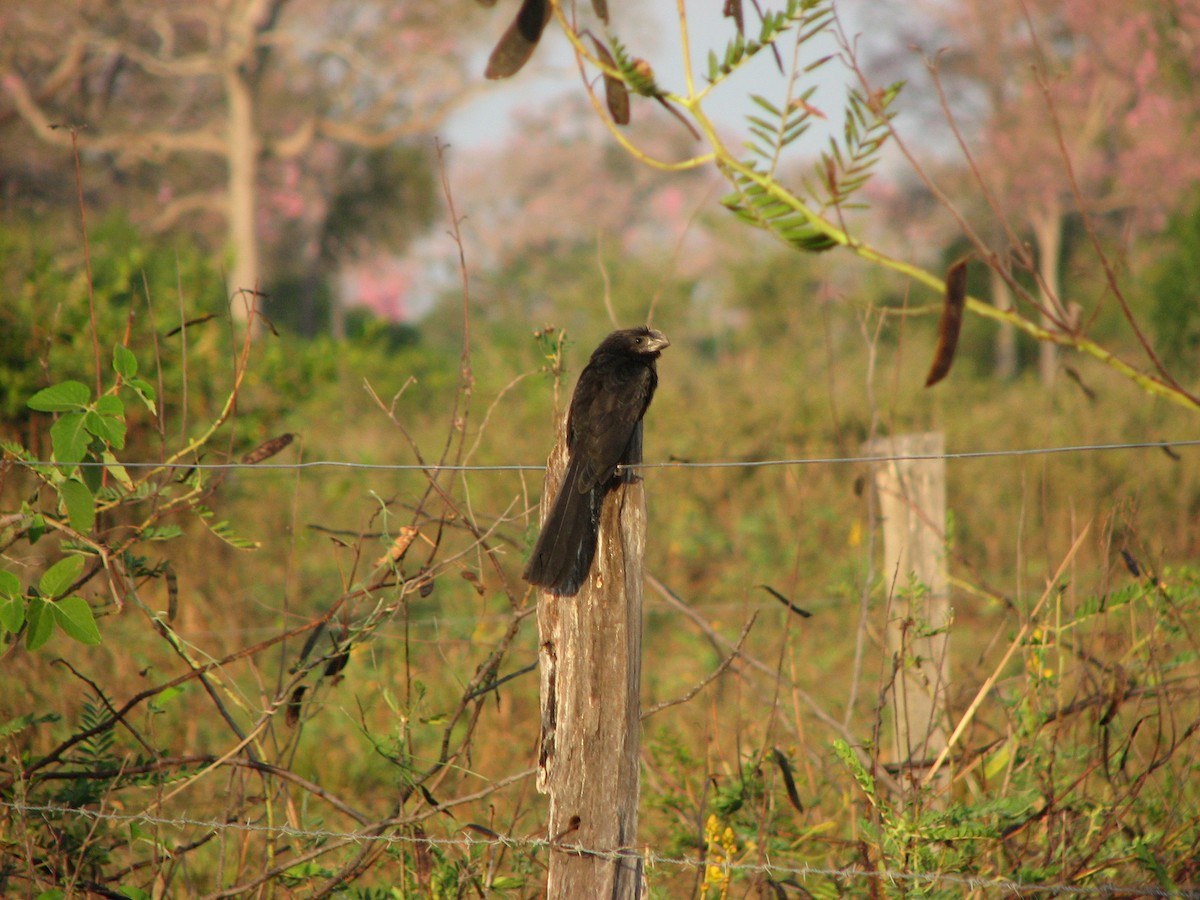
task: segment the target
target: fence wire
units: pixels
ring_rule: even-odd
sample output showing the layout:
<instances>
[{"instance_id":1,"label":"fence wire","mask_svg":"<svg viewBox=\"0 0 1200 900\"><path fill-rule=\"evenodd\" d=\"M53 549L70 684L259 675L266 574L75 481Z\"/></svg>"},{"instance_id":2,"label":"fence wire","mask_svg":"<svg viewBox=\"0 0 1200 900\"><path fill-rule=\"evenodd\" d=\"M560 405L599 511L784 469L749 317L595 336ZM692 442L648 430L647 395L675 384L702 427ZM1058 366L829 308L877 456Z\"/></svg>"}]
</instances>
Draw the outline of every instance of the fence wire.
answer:
<instances>
[{"instance_id":1,"label":"fence wire","mask_svg":"<svg viewBox=\"0 0 1200 900\"><path fill-rule=\"evenodd\" d=\"M1170 889L1150 884L1126 885L1106 883L1093 886L1019 881L942 872L914 872L884 869L840 868L760 862L717 861L696 857L663 855L648 847L617 850L592 848L547 838L465 833L455 837L431 837L404 833L393 828L383 833L337 830L153 815L149 813L126 813L53 805L36 805L0 800L0 808L17 817L48 816L74 816L124 825L141 824L167 829L251 833L322 842L374 843L456 847L469 851L477 846L534 851L555 849L613 859L637 855L650 867L690 869L718 868L723 872L797 879L828 878L859 882L883 880L894 884L939 885L971 891L989 891L1018 896L1136 897L1200 899L1200 889ZM667 461L641 463L632 469L754 469L778 467L880 463L927 459L964 460L1024 457L1156 449L1171 453L1176 449L1200 446L1200 438L947 452L940 454L911 454L776 458L763 460ZM314 460L291 462L79 462L80 467L137 470L227 471L247 469L285 471L332 469L387 472L541 472L545 464L368 463L343 460ZM23 460L10 458L10 463L26 467L58 466L54 460Z\"/></svg>"},{"instance_id":2,"label":"fence wire","mask_svg":"<svg viewBox=\"0 0 1200 900\"><path fill-rule=\"evenodd\" d=\"M944 872L927 873L882 869L845 868L744 862L661 855L648 847L601 849L545 838L497 835L489 837L467 834L457 837L431 837L394 831L380 834L299 828L282 824L271 825L188 818L163 817L147 813L122 813L53 805L30 805L0 801L0 806L23 818L32 815L78 816L86 819L177 829L193 828L207 831L252 833L318 841L338 841L361 844L374 843L458 847L468 851L476 847L496 847L515 850L558 850L614 860L638 857L649 867L704 869L715 868L728 873L764 875L773 878L832 878L853 881L886 881L896 884L944 885L972 890L999 891L1017 896L1142 897L1200 899L1200 889L1169 889L1150 884L1122 885L1107 883L1092 886L1017 881Z\"/></svg>"},{"instance_id":3,"label":"fence wire","mask_svg":"<svg viewBox=\"0 0 1200 900\"><path fill-rule=\"evenodd\" d=\"M1069 445L1028 448L1015 448L922 454L872 455L830 457L799 457L758 460L691 461L675 460L642 463L622 468L635 469L689 469L754 468L873 463L937 459L964 460L1130 450L1158 449L1168 453L1180 448L1200 446L1200 439L1173 440ZM247 469L288 471L329 468L377 471L465 472L544 471L545 464L503 464L367 463L343 460L314 460L293 462L263 462L255 463L236 461L220 463L188 462L121 462L85 461L73 464L81 467L102 468L221 471ZM30 467L60 465L52 460L25 460L11 459L12 463Z\"/></svg>"}]
</instances>

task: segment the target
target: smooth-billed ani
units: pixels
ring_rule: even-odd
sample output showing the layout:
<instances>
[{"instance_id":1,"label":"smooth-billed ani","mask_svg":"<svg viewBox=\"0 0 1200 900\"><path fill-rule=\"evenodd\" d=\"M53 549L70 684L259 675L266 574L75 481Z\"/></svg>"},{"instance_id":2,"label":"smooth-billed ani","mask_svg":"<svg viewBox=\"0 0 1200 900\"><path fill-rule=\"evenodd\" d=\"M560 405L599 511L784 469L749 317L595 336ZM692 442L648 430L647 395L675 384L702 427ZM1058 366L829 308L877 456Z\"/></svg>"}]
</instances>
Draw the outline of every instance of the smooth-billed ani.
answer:
<instances>
[{"instance_id":1,"label":"smooth-billed ani","mask_svg":"<svg viewBox=\"0 0 1200 900\"><path fill-rule=\"evenodd\" d=\"M603 500L620 482L617 466L641 463L642 421L657 386L656 361L670 342L661 332L645 327L613 331L598 346L578 379L569 409L566 430L568 461L566 472L523 577L554 594L569 596L576 594L588 576L596 549Z\"/></svg>"}]
</instances>

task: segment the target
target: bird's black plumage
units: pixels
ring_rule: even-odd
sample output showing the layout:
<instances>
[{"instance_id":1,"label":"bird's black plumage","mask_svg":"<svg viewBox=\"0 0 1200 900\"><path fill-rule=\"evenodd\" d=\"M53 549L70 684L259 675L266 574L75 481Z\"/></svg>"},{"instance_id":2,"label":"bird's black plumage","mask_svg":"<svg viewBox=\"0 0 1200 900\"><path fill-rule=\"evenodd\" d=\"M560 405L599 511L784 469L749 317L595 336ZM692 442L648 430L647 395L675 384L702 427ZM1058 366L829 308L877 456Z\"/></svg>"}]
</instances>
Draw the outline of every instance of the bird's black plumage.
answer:
<instances>
[{"instance_id":1,"label":"bird's black plumage","mask_svg":"<svg viewBox=\"0 0 1200 900\"><path fill-rule=\"evenodd\" d=\"M569 409L566 434L568 457L566 472L523 577L555 594L570 596L578 592L589 573L595 552L601 511L606 494L618 484L617 466L641 463L642 420L657 386L656 360L669 341L661 332L645 327L613 331L598 346L578 379Z\"/></svg>"}]
</instances>

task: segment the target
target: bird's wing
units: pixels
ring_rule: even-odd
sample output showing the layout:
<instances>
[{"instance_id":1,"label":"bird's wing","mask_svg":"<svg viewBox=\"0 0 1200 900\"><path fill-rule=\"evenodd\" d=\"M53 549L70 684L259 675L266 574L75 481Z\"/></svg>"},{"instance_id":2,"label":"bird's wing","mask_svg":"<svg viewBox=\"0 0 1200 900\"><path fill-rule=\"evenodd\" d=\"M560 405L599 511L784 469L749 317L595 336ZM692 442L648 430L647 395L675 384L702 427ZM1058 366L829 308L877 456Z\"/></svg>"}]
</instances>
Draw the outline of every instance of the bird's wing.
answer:
<instances>
[{"instance_id":1,"label":"bird's wing","mask_svg":"<svg viewBox=\"0 0 1200 900\"><path fill-rule=\"evenodd\" d=\"M576 489L583 492L611 478L617 465L623 461L632 436L647 407L650 396L652 373L643 366L605 365L591 365L581 376L571 411L571 452L580 456L581 465Z\"/></svg>"}]
</instances>

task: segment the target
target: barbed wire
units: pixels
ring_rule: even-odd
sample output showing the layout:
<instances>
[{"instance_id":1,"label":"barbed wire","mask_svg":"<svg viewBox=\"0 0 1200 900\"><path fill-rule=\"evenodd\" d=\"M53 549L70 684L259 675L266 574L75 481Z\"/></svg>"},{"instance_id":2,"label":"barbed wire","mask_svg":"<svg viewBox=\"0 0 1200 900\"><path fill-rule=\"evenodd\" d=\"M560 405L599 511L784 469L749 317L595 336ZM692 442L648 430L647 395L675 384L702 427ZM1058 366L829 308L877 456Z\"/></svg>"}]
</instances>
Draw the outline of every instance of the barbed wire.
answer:
<instances>
[{"instance_id":1,"label":"barbed wire","mask_svg":"<svg viewBox=\"0 0 1200 900\"><path fill-rule=\"evenodd\" d=\"M612 860L640 858L649 866L703 869L714 867L724 872L807 878L832 878L949 885L978 890L996 890L1023 896L1030 895L1181 898L1200 900L1200 890L1177 890L1149 884L1135 885L1102 884L1094 886L1032 882L940 872L915 872L881 869L846 868L716 860L697 857L664 856L645 848L602 849L541 837L463 835L456 837L436 837L392 831L381 833L299 828L286 824L260 825L255 823L158 816L148 813L122 813L54 805L38 805L0 801L0 806L26 818L29 814L70 815L101 821L179 829L198 828L210 831L256 833L319 841L339 840L351 843L376 843L463 847L500 847L518 850L558 850Z\"/></svg>"},{"instance_id":2,"label":"barbed wire","mask_svg":"<svg viewBox=\"0 0 1200 900\"><path fill-rule=\"evenodd\" d=\"M1200 446L1200 439L1066 445L1043 447L947 452L936 454L893 454L829 457L799 457L758 460L729 460L707 461L670 460L621 467L633 470L678 468L685 469L753 468L914 461L937 459L964 460L1129 450L1157 449L1168 451L1178 448ZM110 462L89 460L71 464L91 468L105 468L220 471L245 469L294 471L321 468L336 468L378 471L484 472L501 471L544 471L545 464L452 464L430 463L367 463L342 460L319 460L290 462L261 462L255 463L235 461L220 463L188 462ZM28 467L60 465L52 460L31 460L11 459L12 463Z\"/></svg>"},{"instance_id":3,"label":"barbed wire","mask_svg":"<svg viewBox=\"0 0 1200 900\"><path fill-rule=\"evenodd\" d=\"M120 823L141 823L163 828L270 834L308 840L460 847L466 849L491 846L530 851L556 849L610 859L638 856L649 866L698 869L714 866L725 872L781 878L822 878L916 884L938 884L977 891L996 891L1020 896L1151 897L1200 899L1200 890L1163 888L1157 885L1082 885L1030 882L939 872L911 872L880 869L844 868L706 859L698 857L662 855L648 847L619 850L602 850L545 838L465 833L454 837L435 837L405 833L390 824L386 832L349 831L153 815L149 813L123 813L54 805L36 805L0 800L0 807L20 816L77 816ZM947 452L938 454L898 454L703 461L673 460L638 464L630 469L756 469L772 467L856 464L941 459L957 461L1156 449L1163 450L1200 446L1200 439L1184 439ZM541 472L545 465L513 464L366 463L343 460L315 460L292 462L111 462L85 461L80 466L99 468L220 471L250 469L284 471L335 469L388 472ZM51 460L22 460L9 457L11 463L28 467L59 465Z\"/></svg>"}]
</instances>

